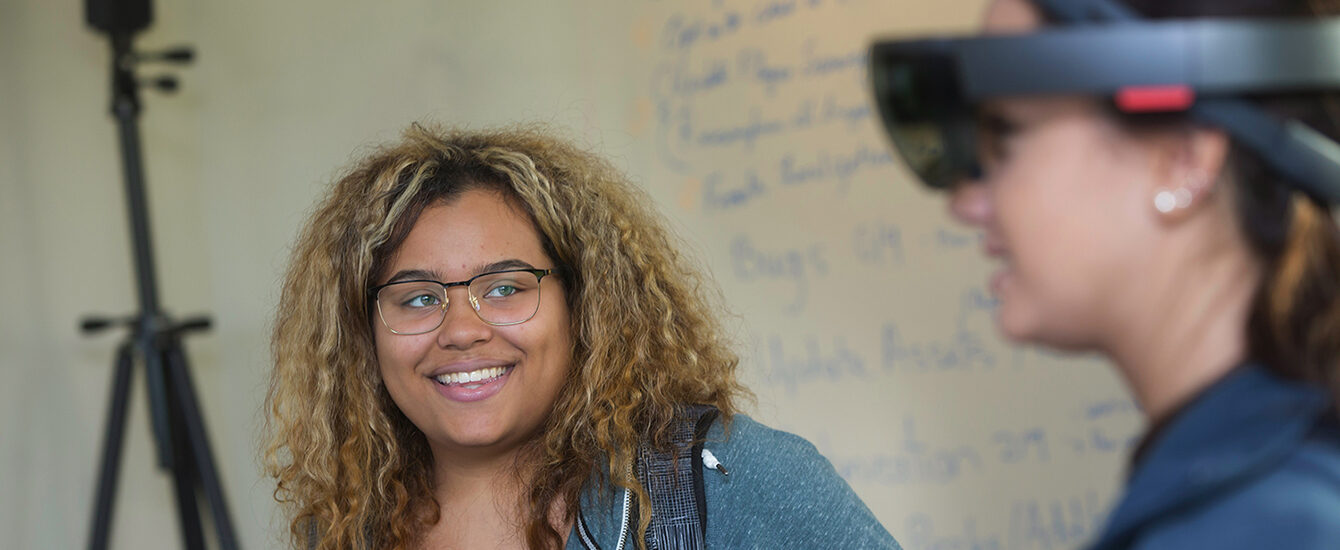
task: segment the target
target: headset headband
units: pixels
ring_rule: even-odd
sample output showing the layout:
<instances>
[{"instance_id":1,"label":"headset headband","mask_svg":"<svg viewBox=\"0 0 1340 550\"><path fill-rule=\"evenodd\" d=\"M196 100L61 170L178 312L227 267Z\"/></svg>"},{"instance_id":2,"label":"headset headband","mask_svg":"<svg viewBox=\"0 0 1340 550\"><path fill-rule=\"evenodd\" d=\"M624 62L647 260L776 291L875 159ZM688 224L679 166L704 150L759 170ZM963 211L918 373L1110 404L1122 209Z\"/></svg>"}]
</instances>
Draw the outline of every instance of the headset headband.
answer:
<instances>
[{"instance_id":1,"label":"headset headband","mask_svg":"<svg viewBox=\"0 0 1340 550\"><path fill-rule=\"evenodd\" d=\"M880 114L901 155L929 186L947 187L977 170L974 107L981 100L1023 95L1086 94L1109 98L1125 112L1184 112L1194 119L1221 128L1287 178L1298 189L1325 203L1340 203L1340 145L1294 119L1280 121L1241 97L1247 94L1340 90L1340 19L1272 20L1196 20L1142 21L1125 6L1105 0L1034 0L1041 10L1065 25L1023 35L879 42L870 49L871 75Z\"/></svg>"}]
</instances>

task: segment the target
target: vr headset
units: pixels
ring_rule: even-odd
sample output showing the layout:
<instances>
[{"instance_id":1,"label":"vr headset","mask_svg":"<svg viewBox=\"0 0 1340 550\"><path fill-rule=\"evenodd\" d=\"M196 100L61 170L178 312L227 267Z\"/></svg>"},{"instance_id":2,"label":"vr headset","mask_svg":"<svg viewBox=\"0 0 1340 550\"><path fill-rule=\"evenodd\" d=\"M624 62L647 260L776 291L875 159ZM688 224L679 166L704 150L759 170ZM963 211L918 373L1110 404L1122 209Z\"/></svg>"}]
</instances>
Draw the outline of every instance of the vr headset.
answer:
<instances>
[{"instance_id":1,"label":"vr headset","mask_svg":"<svg viewBox=\"0 0 1340 550\"><path fill-rule=\"evenodd\" d=\"M1340 204L1340 145L1296 120L1280 120L1242 98L1247 95L1340 89L1340 18L1299 20L1196 20L1144 21L1126 6L1110 0L1031 0L1049 17L1062 25L1023 35L876 42L869 53L871 79L881 119L901 157L927 186L946 190L962 180L979 177L977 104L990 99L1053 94L1081 94L1110 99L1118 111L1129 113L1185 113L1192 119L1224 130L1239 144L1253 151L1301 191L1326 204Z\"/></svg>"}]
</instances>

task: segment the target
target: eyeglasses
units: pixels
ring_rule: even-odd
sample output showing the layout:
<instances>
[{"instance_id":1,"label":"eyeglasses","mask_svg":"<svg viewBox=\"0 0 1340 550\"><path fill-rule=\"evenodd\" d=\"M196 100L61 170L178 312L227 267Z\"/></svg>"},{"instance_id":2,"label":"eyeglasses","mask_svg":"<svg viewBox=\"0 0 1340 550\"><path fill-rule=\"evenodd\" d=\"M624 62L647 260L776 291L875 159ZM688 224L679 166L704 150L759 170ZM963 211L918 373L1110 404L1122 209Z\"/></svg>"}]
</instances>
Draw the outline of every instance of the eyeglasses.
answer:
<instances>
[{"instance_id":1,"label":"eyeglasses","mask_svg":"<svg viewBox=\"0 0 1340 550\"><path fill-rule=\"evenodd\" d=\"M516 269L484 273L463 281L445 283L431 280L416 280L398 281L371 288L368 293L375 298L379 315L384 325L393 333L401 335L423 334L437 329L443 321L451 301L446 292L451 287L466 286L471 307L481 321L494 326L507 326L520 324L529 320L537 313L540 301L541 280L546 276L560 272L558 268L547 269Z\"/></svg>"}]
</instances>

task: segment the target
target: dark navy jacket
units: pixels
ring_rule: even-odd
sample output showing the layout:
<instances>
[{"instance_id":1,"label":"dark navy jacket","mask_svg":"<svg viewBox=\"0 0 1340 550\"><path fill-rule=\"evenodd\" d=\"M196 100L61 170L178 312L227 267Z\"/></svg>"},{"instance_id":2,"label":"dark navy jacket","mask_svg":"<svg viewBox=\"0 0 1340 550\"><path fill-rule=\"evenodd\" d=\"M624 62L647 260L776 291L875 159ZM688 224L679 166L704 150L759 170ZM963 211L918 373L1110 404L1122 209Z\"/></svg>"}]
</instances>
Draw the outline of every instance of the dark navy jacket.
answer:
<instances>
[{"instance_id":1,"label":"dark navy jacket","mask_svg":"<svg viewBox=\"0 0 1340 550\"><path fill-rule=\"evenodd\" d=\"M1240 367L1193 400L1158 435L1131 473L1124 498L1118 503L1093 550L1230 549L1340 549L1340 423L1328 394L1319 388L1281 379L1260 366Z\"/></svg>"}]
</instances>

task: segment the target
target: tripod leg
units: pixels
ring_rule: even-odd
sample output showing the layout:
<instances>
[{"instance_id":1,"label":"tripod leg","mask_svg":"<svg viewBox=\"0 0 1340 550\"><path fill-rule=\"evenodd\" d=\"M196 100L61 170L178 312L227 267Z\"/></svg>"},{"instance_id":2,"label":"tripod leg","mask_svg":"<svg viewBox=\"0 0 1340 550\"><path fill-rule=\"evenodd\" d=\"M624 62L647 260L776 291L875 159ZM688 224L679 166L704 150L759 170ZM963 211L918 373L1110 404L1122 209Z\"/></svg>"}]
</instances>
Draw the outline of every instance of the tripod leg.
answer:
<instances>
[{"instance_id":1,"label":"tripod leg","mask_svg":"<svg viewBox=\"0 0 1340 550\"><path fill-rule=\"evenodd\" d=\"M131 342L125 342L118 348L112 389L109 401L109 411L104 435L103 450L93 518L88 546L90 550L106 550L108 543L122 448L133 363L133 348Z\"/></svg>"},{"instance_id":2,"label":"tripod leg","mask_svg":"<svg viewBox=\"0 0 1340 550\"><path fill-rule=\"evenodd\" d=\"M181 536L187 550L205 550L205 530L201 525L199 496L196 488L200 480L190 446L189 424L185 421L185 413L178 398L176 384L172 384L172 378L176 375L166 349L155 350L155 362L146 361L146 367L162 369L162 380L167 382L164 393L166 410L162 410L162 418L167 426L170 441L162 441L161 447L172 453L173 488L177 493L177 515L181 522ZM158 337L157 342L161 345L171 338Z\"/></svg>"},{"instance_id":3,"label":"tripod leg","mask_svg":"<svg viewBox=\"0 0 1340 550\"><path fill-rule=\"evenodd\" d=\"M164 353L173 387L172 392L180 407L181 417L185 425L193 460L192 465L198 474L211 509L221 550L236 550L238 546L230 516L205 429L203 418L190 376L189 366L182 348L180 339L174 336L169 338Z\"/></svg>"},{"instance_id":4,"label":"tripod leg","mask_svg":"<svg viewBox=\"0 0 1340 550\"><path fill-rule=\"evenodd\" d=\"M169 417L165 414L170 408L168 401L168 384L165 379L167 368L156 343L160 336L151 334L146 336L141 336L138 345L145 363L146 380L151 414L151 422L160 468L176 471L171 443L172 438L169 433ZM148 326L140 330L149 330Z\"/></svg>"}]
</instances>

